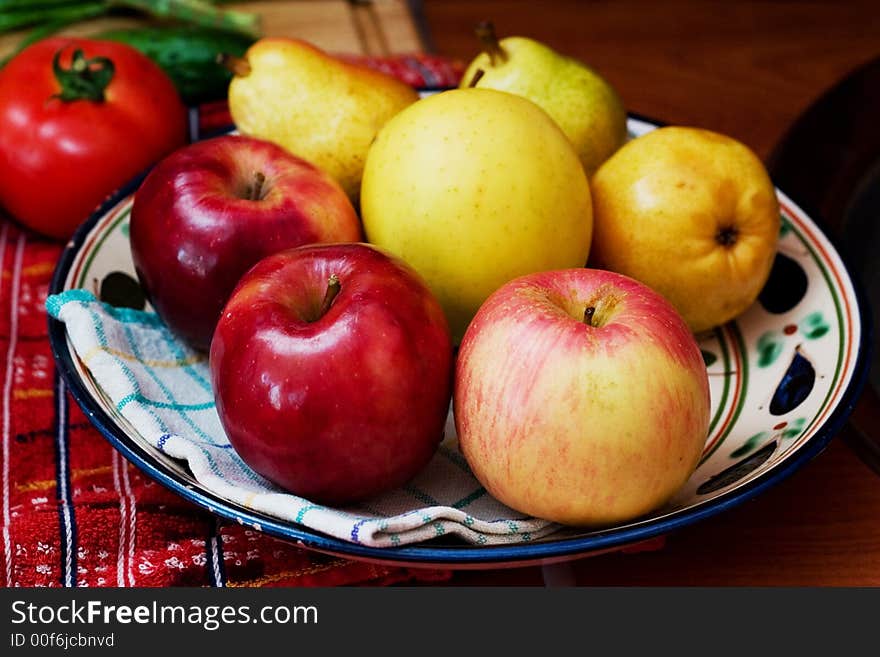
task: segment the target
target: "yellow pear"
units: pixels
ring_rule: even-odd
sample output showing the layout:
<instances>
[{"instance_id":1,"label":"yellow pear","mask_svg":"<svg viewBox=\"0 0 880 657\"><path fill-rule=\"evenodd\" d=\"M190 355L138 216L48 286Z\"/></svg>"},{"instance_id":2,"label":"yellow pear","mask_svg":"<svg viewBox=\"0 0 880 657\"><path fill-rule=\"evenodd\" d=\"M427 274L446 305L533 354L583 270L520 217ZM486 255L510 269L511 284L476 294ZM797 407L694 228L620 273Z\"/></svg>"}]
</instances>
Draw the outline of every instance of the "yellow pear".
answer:
<instances>
[{"instance_id":1,"label":"yellow pear","mask_svg":"<svg viewBox=\"0 0 880 657\"><path fill-rule=\"evenodd\" d=\"M620 147L626 139L626 111L620 96L612 85L594 70L579 60L563 55L535 39L513 36L498 40L491 23L481 23L477 28L477 34L483 43L484 51L475 57L468 67L460 83L461 87L472 86L495 89L524 96L542 107L559 125L574 145L588 175L592 175L601 163Z\"/></svg>"},{"instance_id":2,"label":"yellow pear","mask_svg":"<svg viewBox=\"0 0 880 657\"><path fill-rule=\"evenodd\" d=\"M290 38L264 38L255 42L246 52L243 59L226 58L234 73L228 92L229 109L236 127L242 133L274 142L323 169L339 182L353 201L357 201L366 154L377 132L387 120L419 98L417 92L408 85L387 74L335 58L306 41Z\"/></svg>"},{"instance_id":3,"label":"yellow pear","mask_svg":"<svg viewBox=\"0 0 880 657\"><path fill-rule=\"evenodd\" d=\"M553 120L535 103L514 94L481 88L449 90L421 99L387 122L369 151L362 184L361 209L367 240L400 256L421 274L444 307L455 341L459 341L479 306L498 287L517 276L544 270L584 266L591 245L592 211L589 183L574 148Z\"/></svg>"},{"instance_id":4,"label":"yellow pear","mask_svg":"<svg viewBox=\"0 0 880 657\"><path fill-rule=\"evenodd\" d=\"M627 143L599 168L591 181L594 205L594 236L589 265L609 269L633 277L660 292L676 307L694 332L699 333L734 319L755 301L767 279L774 261L781 219L775 188L762 162L746 145L728 136L695 127L667 126L647 133Z\"/></svg>"}]
</instances>

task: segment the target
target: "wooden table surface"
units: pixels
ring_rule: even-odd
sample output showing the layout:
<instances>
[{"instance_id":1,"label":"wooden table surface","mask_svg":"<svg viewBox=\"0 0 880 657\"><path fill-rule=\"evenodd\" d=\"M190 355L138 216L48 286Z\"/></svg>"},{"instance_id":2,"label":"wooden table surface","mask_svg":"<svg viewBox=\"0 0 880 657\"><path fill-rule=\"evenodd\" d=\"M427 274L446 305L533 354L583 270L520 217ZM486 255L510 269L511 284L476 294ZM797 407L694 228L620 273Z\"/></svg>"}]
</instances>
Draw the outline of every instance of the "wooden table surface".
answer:
<instances>
[{"instance_id":1,"label":"wooden table surface","mask_svg":"<svg viewBox=\"0 0 880 657\"><path fill-rule=\"evenodd\" d=\"M839 2L771 1L622 0L602 2L497 0L376 0L372 3L323 0L298 0L237 4L264 13L266 33L302 36L331 51L382 54L427 50L467 62L478 50L471 28L480 20L492 19L500 35L529 35L590 64L613 83L631 111L669 123L694 125L717 130L740 139L766 159L798 115L846 73L880 55L880 15L876 0ZM779 484L752 501L667 536L662 547L637 553L613 553L584 558L544 570L539 567L455 572L451 585L542 585L549 583L582 585L841 586L880 586L880 480L838 436L824 452ZM11 44L0 40L0 53Z\"/></svg>"}]
</instances>

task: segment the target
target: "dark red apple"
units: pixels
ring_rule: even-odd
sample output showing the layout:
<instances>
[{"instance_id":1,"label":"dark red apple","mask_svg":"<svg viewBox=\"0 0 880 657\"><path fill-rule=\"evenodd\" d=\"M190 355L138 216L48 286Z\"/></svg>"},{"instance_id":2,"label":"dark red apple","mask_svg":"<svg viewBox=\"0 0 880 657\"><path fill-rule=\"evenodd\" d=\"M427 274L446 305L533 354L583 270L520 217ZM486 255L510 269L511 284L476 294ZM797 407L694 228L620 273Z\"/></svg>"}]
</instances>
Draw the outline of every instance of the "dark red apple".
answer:
<instances>
[{"instance_id":1,"label":"dark red apple","mask_svg":"<svg viewBox=\"0 0 880 657\"><path fill-rule=\"evenodd\" d=\"M272 143L246 136L226 135L188 145L172 153L153 168L135 194L130 223L131 251L137 275L155 310L172 331L198 350L207 350L220 312L240 277L261 258L284 249L317 242L355 242L363 239L361 223L350 201L338 183L321 170Z\"/></svg>"},{"instance_id":2,"label":"dark red apple","mask_svg":"<svg viewBox=\"0 0 880 657\"><path fill-rule=\"evenodd\" d=\"M402 485L425 467L441 441L451 398L452 372L452 345L448 326L440 305L417 273L402 261L368 244L305 245L264 258L242 278L226 305L216 329L210 352L210 371L219 417L233 447L254 470L293 493L315 502L339 504L356 501Z\"/></svg>"}]
</instances>

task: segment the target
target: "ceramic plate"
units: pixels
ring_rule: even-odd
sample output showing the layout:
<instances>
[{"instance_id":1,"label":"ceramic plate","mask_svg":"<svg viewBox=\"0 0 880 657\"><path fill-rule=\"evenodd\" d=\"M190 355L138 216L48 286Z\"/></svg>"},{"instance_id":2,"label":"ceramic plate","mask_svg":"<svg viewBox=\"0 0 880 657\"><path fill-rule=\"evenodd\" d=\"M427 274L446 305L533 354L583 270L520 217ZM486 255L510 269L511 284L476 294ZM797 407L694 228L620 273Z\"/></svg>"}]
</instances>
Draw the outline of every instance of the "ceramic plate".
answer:
<instances>
[{"instance_id":1,"label":"ceramic plate","mask_svg":"<svg viewBox=\"0 0 880 657\"><path fill-rule=\"evenodd\" d=\"M591 531L567 529L530 543L478 547L449 539L389 548L375 548L347 542L245 508L205 490L184 466L151 447L116 411L72 352L62 323L50 319L50 338L57 364L75 398L95 425L115 447L151 477L212 512L319 551L384 563L452 567L517 565L558 561L613 549L651 539L738 505L788 476L821 451L841 428L862 389L867 369L865 307L840 256L817 224L780 191L783 224L773 272L758 301L736 320L702 337L700 343L711 386L711 423L701 461L692 477L668 505L651 515L628 524ZM139 178L117 193L79 229L61 257L53 279L51 293L84 287L111 304L122 294L128 303L141 295L133 272L128 239L129 213ZM642 134L656 125L632 117L629 124L631 135Z\"/></svg>"}]
</instances>

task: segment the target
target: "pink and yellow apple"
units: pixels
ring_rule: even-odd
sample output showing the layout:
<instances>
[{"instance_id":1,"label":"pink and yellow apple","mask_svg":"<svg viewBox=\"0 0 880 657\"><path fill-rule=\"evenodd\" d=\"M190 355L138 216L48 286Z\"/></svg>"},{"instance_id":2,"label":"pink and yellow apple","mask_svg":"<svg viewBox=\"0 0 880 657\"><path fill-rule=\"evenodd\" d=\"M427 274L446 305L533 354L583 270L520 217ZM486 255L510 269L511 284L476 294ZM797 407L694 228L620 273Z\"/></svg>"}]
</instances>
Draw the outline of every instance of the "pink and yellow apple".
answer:
<instances>
[{"instance_id":1,"label":"pink and yellow apple","mask_svg":"<svg viewBox=\"0 0 880 657\"><path fill-rule=\"evenodd\" d=\"M178 150L156 164L134 195L130 224L130 245L136 273L156 312L175 333L196 349L207 351L220 311L240 277L261 258L283 249L316 242L354 242L362 239L362 227L354 208L339 184L323 171L270 142L251 137L227 135L191 144Z\"/></svg>"},{"instance_id":2,"label":"pink and yellow apple","mask_svg":"<svg viewBox=\"0 0 880 657\"><path fill-rule=\"evenodd\" d=\"M501 287L482 306L466 332L458 354L454 393L454 418L461 450L477 478L493 496L515 510L568 525L599 526L629 521L660 507L686 482L698 463L707 436L710 408L708 376L695 338L677 311L659 294L633 279L607 271L582 268L543 272L520 277Z\"/></svg>"},{"instance_id":3,"label":"pink and yellow apple","mask_svg":"<svg viewBox=\"0 0 880 657\"><path fill-rule=\"evenodd\" d=\"M449 407L452 382L452 344L444 312L421 278L406 264L372 246L364 243L302 246L264 258L243 277L223 311L210 349L210 369L219 417L233 447L254 470L288 490L315 502L340 504L356 501L402 485L426 466L442 438Z\"/></svg>"}]
</instances>

